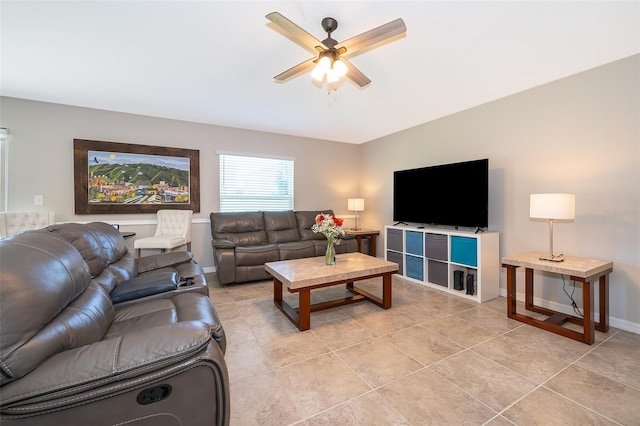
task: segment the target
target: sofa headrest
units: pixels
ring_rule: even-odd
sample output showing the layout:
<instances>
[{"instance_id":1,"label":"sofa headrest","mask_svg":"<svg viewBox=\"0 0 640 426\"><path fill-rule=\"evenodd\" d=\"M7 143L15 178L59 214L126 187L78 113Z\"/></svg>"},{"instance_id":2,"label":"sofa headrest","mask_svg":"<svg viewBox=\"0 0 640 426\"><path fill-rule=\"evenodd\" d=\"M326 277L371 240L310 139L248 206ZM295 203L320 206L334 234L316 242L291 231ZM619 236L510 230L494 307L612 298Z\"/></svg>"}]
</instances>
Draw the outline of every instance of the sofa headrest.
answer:
<instances>
[{"instance_id":1,"label":"sofa headrest","mask_svg":"<svg viewBox=\"0 0 640 426\"><path fill-rule=\"evenodd\" d=\"M257 211L255 212L212 212L210 215L212 233L236 233L258 231L264 230L264 219L262 211Z\"/></svg>"},{"instance_id":2,"label":"sofa headrest","mask_svg":"<svg viewBox=\"0 0 640 426\"><path fill-rule=\"evenodd\" d=\"M268 240L271 243L282 243L296 241L300 241L300 235L298 230L296 217L294 211L291 210L287 211L264 211L264 219Z\"/></svg>"},{"instance_id":3,"label":"sofa headrest","mask_svg":"<svg viewBox=\"0 0 640 426\"><path fill-rule=\"evenodd\" d=\"M50 232L67 241L73 245L80 253L89 266L92 277L100 275L105 268L119 260L128 253L128 248L124 239L118 230L109 224L102 222L92 222L87 224L75 223L68 223L50 226L45 228Z\"/></svg>"},{"instance_id":4,"label":"sofa headrest","mask_svg":"<svg viewBox=\"0 0 640 426\"><path fill-rule=\"evenodd\" d=\"M227 239L241 246L262 245L268 242L264 224L264 216L261 210L256 212L212 212L210 215L212 239Z\"/></svg>"},{"instance_id":5,"label":"sofa headrest","mask_svg":"<svg viewBox=\"0 0 640 426\"><path fill-rule=\"evenodd\" d=\"M25 233L0 241L0 366L1 385L27 374L46 359L60 351L100 339L106 331L107 323L111 323L113 307L105 299L104 293L98 297L98 302L85 302L91 280L89 269L78 251L67 242L43 230Z\"/></svg>"}]
</instances>

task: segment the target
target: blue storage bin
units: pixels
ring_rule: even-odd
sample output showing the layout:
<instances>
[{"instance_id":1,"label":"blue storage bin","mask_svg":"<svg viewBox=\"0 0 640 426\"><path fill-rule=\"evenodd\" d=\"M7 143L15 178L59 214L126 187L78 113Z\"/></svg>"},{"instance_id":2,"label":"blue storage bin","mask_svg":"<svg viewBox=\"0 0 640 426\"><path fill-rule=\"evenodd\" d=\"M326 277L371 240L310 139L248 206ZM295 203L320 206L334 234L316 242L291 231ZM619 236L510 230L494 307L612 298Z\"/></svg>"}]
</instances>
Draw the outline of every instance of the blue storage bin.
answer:
<instances>
[{"instance_id":1,"label":"blue storage bin","mask_svg":"<svg viewBox=\"0 0 640 426\"><path fill-rule=\"evenodd\" d=\"M424 280L424 263L423 258L418 257L409 255L406 255L406 276L422 281Z\"/></svg>"},{"instance_id":2,"label":"blue storage bin","mask_svg":"<svg viewBox=\"0 0 640 426\"><path fill-rule=\"evenodd\" d=\"M414 255L423 256L424 251L423 238L424 233L413 231L406 231L406 252Z\"/></svg>"},{"instance_id":3,"label":"blue storage bin","mask_svg":"<svg viewBox=\"0 0 640 426\"><path fill-rule=\"evenodd\" d=\"M477 267L477 238L455 236L451 236L451 262L470 266Z\"/></svg>"}]
</instances>

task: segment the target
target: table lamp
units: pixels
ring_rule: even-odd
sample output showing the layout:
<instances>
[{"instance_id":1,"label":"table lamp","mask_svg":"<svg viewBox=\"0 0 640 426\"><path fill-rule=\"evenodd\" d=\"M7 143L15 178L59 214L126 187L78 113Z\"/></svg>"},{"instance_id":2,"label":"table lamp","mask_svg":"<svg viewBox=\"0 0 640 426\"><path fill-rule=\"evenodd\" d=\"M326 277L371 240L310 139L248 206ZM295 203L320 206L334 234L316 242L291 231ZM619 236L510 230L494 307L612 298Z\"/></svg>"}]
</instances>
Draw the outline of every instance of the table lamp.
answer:
<instances>
[{"instance_id":1,"label":"table lamp","mask_svg":"<svg viewBox=\"0 0 640 426\"><path fill-rule=\"evenodd\" d=\"M358 212L363 211L364 211L364 199L360 198L352 198L348 199L348 210L350 211L354 211L355 213L355 227L351 229L353 230L360 230L360 228L358 228Z\"/></svg>"},{"instance_id":2,"label":"table lamp","mask_svg":"<svg viewBox=\"0 0 640 426\"><path fill-rule=\"evenodd\" d=\"M564 261L563 254L554 255L553 250L553 224L554 220L564 220L569 221L575 219L575 194L558 194L549 193L547 194L530 194L530 219L547 219L549 222L549 251L548 256L540 257L540 260L545 260L550 261L559 262Z\"/></svg>"}]
</instances>

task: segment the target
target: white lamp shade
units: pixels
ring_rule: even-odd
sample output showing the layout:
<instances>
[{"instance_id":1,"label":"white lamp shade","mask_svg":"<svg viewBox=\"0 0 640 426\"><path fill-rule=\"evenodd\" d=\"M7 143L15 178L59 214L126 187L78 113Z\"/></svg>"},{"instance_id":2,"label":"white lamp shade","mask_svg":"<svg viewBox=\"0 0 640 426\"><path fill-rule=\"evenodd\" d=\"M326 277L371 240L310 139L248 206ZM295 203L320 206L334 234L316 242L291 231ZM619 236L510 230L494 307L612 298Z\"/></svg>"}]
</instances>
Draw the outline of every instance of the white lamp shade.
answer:
<instances>
[{"instance_id":1,"label":"white lamp shade","mask_svg":"<svg viewBox=\"0 0 640 426\"><path fill-rule=\"evenodd\" d=\"M333 83L339 81L340 77L337 71L333 68L332 68L328 70L326 74L327 76L327 82L329 83Z\"/></svg>"},{"instance_id":2,"label":"white lamp shade","mask_svg":"<svg viewBox=\"0 0 640 426\"><path fill-rule=\"evenodd\" d=\"M338 59L334 62L333 67L334 69L337 73L339 77L342 77L346 75L348 71L348 68L344 62Z\"/></svg>"},{"instance_id":3,"label":"white lamp shade","mask_svg":"<svg viewBox=\"0 0 640 426\"><path fill-rule=\"evenodd\" d=\"M364 211L364 199L360 198L351 198L353 199L348 199L348 210L351 211Z\"/></svg>"},{"instance_id":4,"label":"white lamp shade","mask_svg":"<svg viewBox=\"0 0 640 426\"><path fill-rule=\"evenodd\" d=\"M318 62L311 74L312 78L320 82L324 77L324 76L331 67L331 61L327 56L323 56Z\"/></svg>"},{"instance_id":5,"label":"white lamp shade","mask_svg":"<svg viewBox=\"0 0 640 426\"><path fill-rule=\"evenodd\" d=\"M547 193L549 194L530 194L530 218L535 219L549 219L572 220L575 218L575 194Z\"/></svg>"}]
</instances>

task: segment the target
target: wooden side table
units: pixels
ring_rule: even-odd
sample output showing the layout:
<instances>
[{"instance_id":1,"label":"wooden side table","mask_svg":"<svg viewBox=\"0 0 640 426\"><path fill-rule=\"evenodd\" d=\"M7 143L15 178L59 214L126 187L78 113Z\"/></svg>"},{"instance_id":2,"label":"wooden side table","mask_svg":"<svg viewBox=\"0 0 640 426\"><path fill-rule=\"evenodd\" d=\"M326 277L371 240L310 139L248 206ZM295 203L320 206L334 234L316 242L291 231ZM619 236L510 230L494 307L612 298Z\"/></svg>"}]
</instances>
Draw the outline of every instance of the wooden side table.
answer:
<instances>
[{"instance_id":1,"label":"wooden side table","mask_svg":"<svg viewBox=\"0 0 640 426\"><path fill-rule=\"evenodd\" d=\"M375 257L376 255L376 239L380 232L379 230L365 229L357 229L359 230L351 229L345 229L345 234L350 235L354 235L356 239L357 243L357 247L359 252L361 251L362 242L362 238L370 238L370 249L368 254Z\"/></svg>"},{"instance_id":2,"label":"wooden side table","mask_svg":"<svg viewBox=\"0 0 640 426\"><path fill-rule=\"evenodd\" d=\"M548 254L541 252L529 252L502 258L502 266L506 268L507 288L507 311L508 317L588 344L593 344L595 337L595 330L607 332L609 327L608 322L608 294L609 276L613 267L613 262L569 256L565 256L564 262L552 262L539 259ZM562 313L533 304L533 279L535 270L557 274L568 275L570 280L581 282L583 290L583 311L584 318ZM525 309L548 316L548 318L541 320L516 313L516 271L517 267L525 267ZM594 322L594 294L591 283L598 280L599 300L599 323ZM583 333L561 326L568 321L583 327Z\"/></svg>"}]
</instances>

